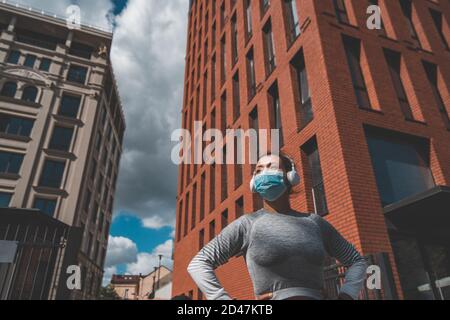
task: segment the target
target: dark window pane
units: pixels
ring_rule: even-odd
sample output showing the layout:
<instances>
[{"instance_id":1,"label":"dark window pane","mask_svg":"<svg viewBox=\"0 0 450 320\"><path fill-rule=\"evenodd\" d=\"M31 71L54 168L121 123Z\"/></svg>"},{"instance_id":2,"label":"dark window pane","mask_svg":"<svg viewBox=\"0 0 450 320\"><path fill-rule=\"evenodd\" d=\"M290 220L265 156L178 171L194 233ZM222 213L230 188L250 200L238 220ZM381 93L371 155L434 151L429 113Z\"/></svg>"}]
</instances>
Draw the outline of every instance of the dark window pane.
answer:
<instances>
[{"instance_id":1,"label":"dark window pane","mask_svg":"<svg viewBox=\"0 0 450 320\"><path fill-rule=\"evenodd\" d=\"M73 128L72 128L55 127L49 146L50 149L64 151L69 151L72 139L73 133Z\"/></svg>"},{"instance_id":2,"label":"dark window pane","mask_svg":"<svg viewBox=\"0 0 450 320\"><path fill-rule=\"evenodd\" d=\"M36 57L35 55L31 55L27 54L25 59L24 66L31 68L35 68L34 67L36 61Z\"/></svg>"},{"instance_id":3,"label":"dark window pane","mask_svg":"<svg viewBox=\"0 0 450 320\"><path fill-rule=\"evenodd\" d=\"M7 133L7 134L23 136L28 137L30 136L34 121L28 119L2 114L0 114L0 132Z\"/></svg>"},{"instance_id":4,"label":"dark window pane","mask_svg":"<svg viewBox=\"0 0 450 320\"><path fill-rule=\"evenodd\" d=\"M82 84L85 84L86 80L87 72L87 68L80 66L71 65L69 71L68 70L67 80L70 81Z\"/></svg>"},{"instance_id":5,"label":"dark window pane","mask_svg":"<svg viewBox=\"0 0 450 320\"><path fill-rule=\"evenodd\" d=\"M51 60L46 58L42 58L40 63L39 70L44 71L49 71L51 63Z\"/></svg>"},{"instance_id":6,"label":"dark window pane","mask_svg":"<svg viewBox=\"0 0 450 320\"><path fill-rule=\"evenodd\" d=\"M12 50L9 54L7 61L9 63L14 64L18 64L20 57L20 52L16 50Z\"/></svg>"},{"instance_id":7,"label":"dark window pane","mask_svg":"<svg viewBox=\"0 0 450 320\"><path fill-rule=\"evenodd\" d=\"M44 165L40 181L40 186L54 188L60 188L64 172L65 165L63 162L59 162L50 160L47 160Z\"/></svg>"},{"instance_id":8,"label":"dark window pane","mask_svg":"<svg viewBox=\"0 0 450 320\"><path fill-rule=\"evenodd\" d=\"M311 97L306 68L303 53L301 52L295 56L292 62L296 76L297 88L297 93L300 100L296 102L297 108L297 115L298 127L302 128L312 121L314 117Z\"/></svg>"},{"instance_id":9,"label":"dark window pane","mask_svg":"<svg viewBox=\"0 0 450 320\"><path fill-rule=\"evenodd\" d=\"M17 84L13 82L6 82L3 86L1 93L1 95L7 97L14 98L17 90Z\"/></svg>"},{"instance_id":10,"label":"dark window pane","mask_svg":"<svg viewBox=\"0 0 450 320\"><path fill-rule=\"evenodd\" d=\"M81 100L81 98L79 97L64 95L61 101L61 105L59 111L59 115L61 115L72 118L76 118L78 116L78 112Z\"/></svg>"},{"instance_id":11,"label":"dark window pane","mask_svg":"<svg viewBox=\"0 0 450 320\"><path fill-rule=\"evenodd\" d=\"M19 173L23 160L23 155L7 152L0 151L0 173L20 174Z\"/></svg>"},{"instance_id":12,"label":"dark window pane","mask_svg":"<svg viewBox=\"0 0 450 320\"><path fill-rule=\"evenodd\" d=\"M36 102L37 94L38 94L38 90L36 87L32 86L28 86L23 90L22 99L23 101L32 102Z\"/></svg>"},{"instance_id":13,"label":"dark window pane","mask_svg":"<svg viewBox=\"0 0 450 320\"><path fill-rule=\"evenodd\" d=\"M53 216L56 208L56 201L54 200L45 199L41 198L37 198L36 197L33 208L38 209L44 213L50 216Z\"/></svg>"},{"instance_id":14,"label":"dark window pane","mask_svg":"<svg viewBox=\"0 0 450 320\"><path fill-rule=\"evenodd\" d=\"M51 50L56 50L57 44L65 44L65 39L52 37L48 33L44 34L39 33L23 29L16 27L15 29L16 37L16 41L19 42Z\"/></svg>"},{"instance_id":15,"label":"dark window pane","mask_svg":"<svg viewBox=\"0 0 450 320\"><path fill-rule=\"evenodd\" d=\"M301 32L300 28L300 24L299 20L296 0L283 0L285 5L287 18L288 22L288 37L290 42L292 42L299 36Z\"/></svg>"},{"instance_id":16,"label":"dark window pane","mask_svg":"<svg viewBox=\"0 0 450 320\"><path fill-rule=\"evenodd\" d=\"M73 55L87 59L90 59L94 49L90 46L83 44L75 42L72 42L71 46L69 49L69 54Z\"/></svg>"},{"instance_id":17,"label":"dark window pane","mask_svg":"<svg viewBox=\"0 0 450 320\"><path fill-rule=\"evenodd\" d=\"M340 23L349 23L348 17L345 5L344 0L333 0L335 11L337 18Z\"/></svg>"},{"instance_id":18,"label":"dark window pane","mask_svg":"<svg viewBox=\"0 0 450 320\"><path fill-rule=\"evenodd\" d=\"M345 51L354 89L355 95L357 99L358 106L361 108L370 109L371 107L370 102L366 88L366 86L360 63L360 52L361 54L360 42L359 40L347 36L343 36L343 40Z\"/></svg>"},{"instance_id":19,"label":"dark window pane","mask_svg":"<svg viewBox=\"0 0 450 320\"><path fill-rule=\"evenodd\" d=\"M12 194L0 192L0 208L5 208L9 207L11 201L12 195Z\"/></svg>"},{"instance_id":20,"label":"dark window pane","mask_svg":"<svg viewBox=\"0 0 450 320\"><path fill-rule=\"evenodd\" d=\"M369 129L366 133L368 144L376 177L378 188L383 206L398 202L403 199L428 190L435 186L434 180L429 165L429 142L421 139L397 134L390 132L380 132Z\"/></svg>"},{"instance_id":21,"label":"dark window pane","mask_svg":"<svg viewBox=\"0 0 450 320\"><path fill-rule=\"evenodd\" d=\"M304 151L308 159L309 167L310 171L310 175L312 186L312 191L315 209L315 212L320 215L326 215L328 212L326 197L324 186L319 152L317 143L314 139L304 147Z\"/></svg>"},{"instance_id":22,"label":"dark window pane","mask_svg":"<svg viewBox=\"0 0 450 320\"><path fill-rule=\"evenodd\" d=\"M406 119L413 119L412 111L408 101L401 77L401 54L384 48L384 53L386 58L393 83L402 111Z\"/></svg>"}]
</instances>

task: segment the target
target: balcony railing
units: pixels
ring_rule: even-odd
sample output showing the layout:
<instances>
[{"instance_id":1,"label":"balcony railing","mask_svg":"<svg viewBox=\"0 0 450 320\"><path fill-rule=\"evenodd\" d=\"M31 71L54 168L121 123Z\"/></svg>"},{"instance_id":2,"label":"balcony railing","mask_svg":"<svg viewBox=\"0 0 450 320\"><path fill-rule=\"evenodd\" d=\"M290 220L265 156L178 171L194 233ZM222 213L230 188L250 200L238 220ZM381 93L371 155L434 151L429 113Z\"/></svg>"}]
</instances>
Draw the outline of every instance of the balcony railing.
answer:
<instances>
[{"instance_id":1,"label":"balcony railing","mask_svg":"<svg viewBox=\"0 0 450 320\"><path fill-rule=\"evenodd\" d=\"M376 266L380 273L381 281L381 286L378 288L368 288L366 281L360 293L359 300L394 300L398 299L396 287L388 254L386 253L379 253L365 257L369 266ZM344 282L346 272L348 268L334 261L330 260L330 262L324 270L324 283L323 294L326 300L330 300L337 299L340 289Z\"/></svg>"}]
</instances>

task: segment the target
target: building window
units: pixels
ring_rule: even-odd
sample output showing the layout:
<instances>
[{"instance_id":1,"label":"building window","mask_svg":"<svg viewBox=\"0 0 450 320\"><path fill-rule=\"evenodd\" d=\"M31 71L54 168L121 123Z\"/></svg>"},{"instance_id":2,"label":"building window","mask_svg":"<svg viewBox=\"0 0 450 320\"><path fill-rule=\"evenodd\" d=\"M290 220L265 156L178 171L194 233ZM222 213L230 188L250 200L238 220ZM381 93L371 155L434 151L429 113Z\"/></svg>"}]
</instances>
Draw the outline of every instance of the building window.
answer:
<instances>
[{"instance_id":1,"label":"building window","mask_svg":"<svg viewBox=\"0 0 450 320\"><path fill-rule=\"evenodd\" d=\"M382 17L380 17L381 23L380 28L381 26L381 34L386 35L384 23ZM374 5L379 7L379 0L368 0L370 6L373 6ZM380 9L381 11L381 8Z\"/></svg>"},{"instance_id":2,"label":"building window","mask_svg":"<svg viewBox=\"0 0 450 320\"><path fill-rule=\"evenodd\" d=\"M216 93L216 56L215 54L212 58L211 73L211 104L214 102Z\"/></svg>"},{"instance_id":3,"label":"building window","mask_svg":"<svg viewBox=\"0 0 450 320\"><path fill-rule=\"evenodd\" d=\"M50 70L51 62L51 60L47 58L42 58L40 62L39 69L39 70L47 72Z\"/></svg>"},{"instance_id":4,"label":"building window","mask_svg":"<svg viewBox=\"0 0 450 320\"><path fill-rule=\"evenodd\" d=\"M387 49L384 49L385 58L386 58L393 83L402 111L406 119L411 120L413 119L412 111L408 101L401 77L401 54Z\"/></svg>"},{"instance_id":5,"label":"building window","mask_svg":"<svg viewBox=\"0 0 450 320\"><path fill-rule=\"evenodd\" d=\"M220 129L225 137L227 121L227 93L226 91L222 94L221 99L221 119Z\"/></svg>"},{"instance_id":6,"label":"building window","mask_svg":"<svg viewBox=\"0 0 450 320\"><path fill-rule=\"evenodd\" d=\"M85 84L87 75L87 68L85 67L73 65L71 65L68 72L67 79L69 81L82 84Z\"/></svg>"},{"instance_id":7,"label":"building window","mask_svg":"<svg viewBox=\"0 0 450 320\"><path fill-rule=\"evenodd\" d=\"M244 158L243 146L239 138L238 137L234 137L234 161L235 165L233 166L234 168L234 176L235 190L239 188L242 185L243 181L243 164L245 159Z\"/></svg>"},{"instance_id":8,"label":"building window","mask_svg":"<svg viewBox=\"0 0 450 320\"><path fill-rule=\"evenodd\" d=\"M191 224L191 230L193 230L195 228L196 224L196 216L197 206L196 208L197 202L197 184L195 184L193 185L192 196L192 205Z\"/></svg>"},{"instance_id":9,"label":"building window","mask_svg":"<svg viewBox=\"0 0 450 320\"><path fill-rule=\"evenodd\" d=\"M224 1L221 6L220 9L220 24L221 26L220 25L221 30L223 30L225 26L225 1Z\"/></svg>"},{"instance_id":10,"label":"building window","mask_svg":"<svg viewBox=\"0 0 450 320\"><path fill-rule=\"evenodd\" d=\"M227 63L226 58L226 37L224 36L221 41L221 78L222 86L226 80Z\"/></svg>"},{"instance_id":11,"label":"building window","mask_svg":"<svg viewBox=\"0 0 450 320\"><path fill-rule=\"evenodd\" d=\"M11 50L8 56L7 62L11 64L18 64L21 54L20 52L16 50Z\"/></svg>"},{"instance_id":12,"label":"building window","mask_svg":"<svg viewBox=\"0 0 450 320\"><path fill-rule=\"evenodd\" d=\"M204 172L201 176L201 181L200 200L200 221L203 221L205 217L205 205L206 207L205 199L205 195L206 189L205 191L206 185L206 177Z\"/></svg>"},{"instance_id":13,"label":"building window","mask_svg":"<svg viewBox=\"0 0 450 320\"><path fill-rule=\"evenodd\" d=\"M450 119L443 100L441 93L439 89L438 80L438 70L436 65L429 62L423 61L423 65L425 69L426 74L432 90L433 95L444 122L448 130L450 130Z\"/></svg>"},{"instance_id":14,"label":"building window","mask_svg":"<svg viewBox=\"0 0 450 320\"><path fill-rule=\"evenodd\" d=\"M25 59L24 64L25 67L34 68L34 67L36 60L37 57L34 55L27 54Z\"/></svg>"},{"instance_id":15,"label":"building window","mask_svg":"<svg viewBox=\"0 0 450 320\"><path fill-rule=\"evenodd\" d=\"M367 129L366 135L379 192L383 206L395 203L401 200L428 190L435 186L429 163L429 141L424 139L391 132L372 129Z\"/></svg>"},{"instance_id":16,"label":"building window","mask_svg":"<svg viewBox=\"0 0 450 320\"><path fill-rule=\"evenodd\" d=\"M346 8L345 5L345 0L333 0L336 16L339 22L342 23L349 23L349 21Z\"/></svg>"},{"instance_id":17,"label":"building window","mask_svg":"<svg viewBox=\"0 0 450 320\"><path fill-rule=\"evenodd\" d=\"M190 195L191 194L187 193L185 203L185 210L184 227L184 236L187 236L188 230L189 213L190 205Z\"/></svg>"},{"instance_id":18,"label":"building window","mask_svg":"<svg viewBox=\"0 0 450 320\"><path fill-rule=\"evenodd\" d=\"M212 26L212 30L211 45L213 49L216 45L216 37L217 31L216 22L214 22Z\"/></svg>"},{"instance_id":19,"label":"building window","mask_svg":"<svg viewBox=\"0 0 450 320\"><path fill-rule=\"evenodd\" d=\"M24 155L13 153L2 151L0 151L0 173L11 174L19 174L21 166L23 161Z\"/></svg>"},{"instance_id":20,"label":"building window","mask_svg":"<svg viewBox=\"0 0 450 320\"><path fill-rule=\"evenodd\" d=\"M81 101L81 97L74 96L68 95L63 95L62 99L61 100L61 104L59 110L59 115L60 115L71 118L77 118Z\"/></svg>"},{"instance_id":21,"label":"building window","mask_svg":"<svg viewBox=\"0 0 450 320\"><path fill-rule=\"evenodd\" d=\"M10 204L12 198L12 194L1 192L0 193L0 208L7 208L11 205Z\"/></svg>"},{"instance_id":22,"label":"building window","mask_svg":"<svg viewBox=\"0 0 450 320\"><path fill-rule=\"evenodd\" d=\"M294 42L300 34L301 32L299 19L297 5L297 0L283 0L286 12L287 24L288 38L290 43Z\"/></svg>"},{"instance_id":23,"label":"building window","mask_svg":"<svg viewBox=\"0 0 450 320\"><path fill-rule=\"evenodd\" d=\"M72 42L71 46L69 49L69 54L83 58L87 59L91 59L91 56L94 50L92 47L81 43L73 42Z\"/></svg>"},{"instance_id":24,"label":"building window","mask_svg":"<svg viewBox=\"0 0 450 320\"><path fill-rule=\"evenodd\" d=\"M443 20L442 13L433 9L430 8L430 13L432 17L434 23L442 42L447 50L449 49L449 47L447 39L444 33L443 24Z\"/></svg>"},{"instance_id":25,"label":"building window","mask_svg":"<svg viewBox=\"0 0 450 320\"><path fill-rule=\"evenodd\" d=\"M281 110L280 99L278 91L278 85L275 83L269 90L269 98L271 109L271 128L274 129L278 130L279 136L279 145L281 148L284 144L284 141L282 129L282 123L281 114L282 114Z\"/></svg>"},{"instance_id":26,"label":"building window","mask_svg":"<svg viewBox=\"0 0 450 320\"><path fill-rule=\"evenodd\" d=\"M210 242L213 238L214 240L215 234L215 220L212 220L209 225L209 240Z\"/></svg>"},{"instance_id":27,"label":"building window","mask_svg":"<svg viewBox=\"0 0 450 320\"><path fill-rule=\"evenodd\" d=\"M184 202L180 201L178 207L178 211L177 228L177 241L178 243L181 239L181 231L182 215L183 203Z\"/></svg>"},{"instance_id":28,"label":"building window","mask_svg":"<svg viewBox=\"0 0 450 320\"><path fill-rule=\"evenodd\" d=\"M225 210L221 215L221 225L222 231L226 226L227 228L228 222L229 224L228 210Z\"/></svg>"},{"instance_id":29,"label":"building window","mask_svg":"<svg viewBox=\"0 0 450 320\"><path fill-rule=\"evenodd\" d=\"M248 95L249 101L253 99L253 98L256 94L256 83L255 66L253 49L251 49L246 58L247 60L247 68L248 88Z\"/></svg>"},{"instance_id":30,"label":"building window","mask_svg":"<svg viewBox=\"0 0 450 320\"><path fill-rule=\"evenodd\" d=\"M31 102L33 103L36 102L37 94L38 94L38 90L36 87L32 86L27 86L23 91L22 97L22 101Z\"/></svg>"},{"instance_id":31,"label":"building window","mask_svg":"<svg viewBox=\"0 0 450 320\"><path fill-rule=\"evenodd\" d=\"M314 207L314 212L322 216L326 215L328 212L326 197L324 186L322 171L319 152L316 140L314 139L309 142L302 148L308 160L309 167L309 171L312 187L312 191Z\"/></svg>"},{"instance_id":32,"label":"building window","mask_svg":"<svg viewBox=\"0 0 450 320\"><path fill-rule=\"evenodd\" d=\"M413 22L412 13L412 2L409 0L400 0L400 4L401 6L402 12L406 20L408 28L410 35L413 40L415 45L419 48L421 48L420 40L419 39Z\"/></svg>"},{"instance_id":33,"label":"building window","mask_svg":"<svg viewBox=\"0 0 450 320\"><path fill-rule=\"evenodd\" d=\"M17 84L13 82L6 82L3 86L1 92L1 96L12 98L14 98L16 94L17 88Z\"/></svg>"},{"instance_id":34,"label":"building window","mask_svg":"<svg viewBox=\"0 0 450 320\"><path fill-rule=\"evenodd\" d=\"M65 39L57 38L50 36L48 32L46 34L40 33L35 32L19 28L16 25L15 31L16 41L34 46L50 50L56 50L58 44L64 44Z\"/></svg>"},{"instance_id":35,"label":"building window","mask_svg":"<svg viewBox=\"0 0 450 320\"><path fill-rule=\"evenodd\" d=\"M306 67L303 52L299 52L294 58L291 63L295 74L296 90L296 96L299 98L296 102L296 110L298 126L299 129L303 128L307 125L313 120L314 116L312 105L312 101L310 91L308 80Z\"/></svg>"},{"instance_id":36,"label":"building window","mask_svg":"<svg viewBox=\"0 0 450 320\"><path fill-rule=\"evenodd\" d=\"M231 29L232 43L232 61L233 65L237 62L238 58L238 38L237 21L236 14L235 14L232 19L231 25L232 31Z\"/></svg>"},{"instance_id":37,"label":"building window","mask_svg":"<svg viewBox=\"0 0 450 320\"><path fill-rule=\"evenodd\" d=\"M270 6L270 0L260 0L261 6L261 17L263 17L265 13L266 13Z\"/></svg>"},{"instance_id":38,"label":"building window","mask_svg":"<svg viewBox=\"0 0 450 320\"><path fill-rule=\"evenodd\" d=\"M224 160L225 160L221 166L221 201L223 202L227 199L228 195L228 165L226 164L227 154L227 150L225 145L223 148L223 156Z\"/></svg>"},{"instance_id":39,"label":"building window","mask_svg":"<svg viewBox=\"0 0 450 320\"><path fill-rule=\"evenodd\" d=\"M43 198L36 198L34 202L33 208L37 209L46 214L50 216L54 216L55 211L56 207L56 200L51 200Z\"/></svg>"},{"instance_id":40,"label":"building window","mask_svg":"<svg viewBox=\"0 0 450 320\"><path fill-rule=\"evenodd\" d=\"M246 17L245 22L246 30L246 34L247 42L252 36L252 32L253 34L252 27L252 11L251 0L245 0L245 7Z\"/></svg>"},{"instance_id":41,"label":"building window","mask_svg":"<svg viewBox=\"0 0 450 320\"><path fill-rule=\"evenodd\" d=\"M359 108L367 109L371 109L371 106L365 82L363 73L361 67L360 59L361 53L361 45L360 40L347 36L343 35L343 39L344 47L351 75L354 90L357 101Z\"/></svg>"},{"instance_id":42,"label":"building window","mask_svg":"<svg viewBox=\"0 0 450 320\"><path fill-rule=\"evenodd\" d=\"M254 131L256 135L256 139L252 139L251 141L250 150L250 159L255 159L255 160L259 158L259 122L258 111L258 107L256 106L252 111L249 116L250 124L250 128ZM255 147L252 142L257 143ZM256 151L256 155L254 155L254 151Z\"/></svg>"},{"instance_id":43,"label":"building window","mask_svg":"<svg viewBox=\"0 0 450 320\"><path fill-rule=\"evenodd\" d=\"M17 117L9 115L4 114L0 114L0 132L7 134L20 136L25 137L30 137L31 132L35 121L29 119Z\"/></svg>"},{"instance_id":44,"label":"building window","mask_svg":"<svg viewBox=\"0 0 450 320\"><path fill-rule=\"evenodd\" d=\"M49 149L54 150L56 150L68 152L70 149L71 144L74 130L73 128L59 127L55 127L53 131L52 137L49 145Z\"/></svg>"},{"instance_id":45,"label":"building window","mask_svg":"<svg viewBox=\"0 0 450 320\"><path fill-rule=\"evenodd\" d=\"M215 164L212 164L210 170L210 188L211 190L215 190L216 174L216 168ZM212 212L215 208L215 202L216 204L215 197L215 193L210 193L210 212Z\"/></svg>"},{"instance_id":46,"label":"building window","mask_svg":"<svg viewBox=\"0 0 450 320\"><path fill-rule=\"evenodd\" d=\"M269 76L274 70L276 66L276 59L274 43L273 39L273 35L272 28L270 20L263 29L264 37L264 43L266 62L265 61L266 67L266 71Z\"/></svg>"},{"instance_id":47,"label":"building window","mask_svg":"<svg viewBox=\"0 0 450 320\"><path fill-rule=\"evenodd\" d=\"M233 121L235 122L240 116L240 88L239 71L236 71L236 73L233 78Z\"/></svg>"},{"instance_id":48,"label":"building window","mask_svg":"<svg viewBox=\"0 0 450 320\"><path fill-rule=\"evenodd\" d=\"M42 187L46 187L60 189L65 167L65 163L57 161L50 160L46 160L43 169L39 185Z\"/></svg>"}]
</instances>

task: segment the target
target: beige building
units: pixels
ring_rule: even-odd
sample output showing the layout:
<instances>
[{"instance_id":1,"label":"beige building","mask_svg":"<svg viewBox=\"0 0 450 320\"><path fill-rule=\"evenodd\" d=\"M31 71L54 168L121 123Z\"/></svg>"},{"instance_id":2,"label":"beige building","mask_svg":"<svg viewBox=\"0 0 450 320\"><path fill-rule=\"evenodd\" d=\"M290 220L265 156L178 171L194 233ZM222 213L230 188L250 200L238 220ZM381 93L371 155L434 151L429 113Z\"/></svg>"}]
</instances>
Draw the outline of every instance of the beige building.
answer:
<instances>
[{"instance_id":1,"label":"beige building","mask_svg":"<svg viewBox=\"0 0 450 320\"><path fill-rule=\"evenodd\" d=\"M164 266L159 267L161 268L157 268L152 272L147 275L113 275L111 282L113 288L121 299L130 300L170 300L172 296L172 271Z\"/></svg>"},{"instance_id":2,"label":"beige building","mask_svg":"<svg viewBox=\"0 0 450 320\"><path fill-rule=\"evenodd\" d=\"M81 30L69 30L65 20L36 11L0 2L0 206L14 208L35 208L71 227L81 228L82 242L78 249L78 262L82 267L82 291L73 291L71 298L90 299L96 296L101 282L111 220L125 125L124 117L113 74L109 57L113 33L82 25Z\"/></svg>"}]
</instances>

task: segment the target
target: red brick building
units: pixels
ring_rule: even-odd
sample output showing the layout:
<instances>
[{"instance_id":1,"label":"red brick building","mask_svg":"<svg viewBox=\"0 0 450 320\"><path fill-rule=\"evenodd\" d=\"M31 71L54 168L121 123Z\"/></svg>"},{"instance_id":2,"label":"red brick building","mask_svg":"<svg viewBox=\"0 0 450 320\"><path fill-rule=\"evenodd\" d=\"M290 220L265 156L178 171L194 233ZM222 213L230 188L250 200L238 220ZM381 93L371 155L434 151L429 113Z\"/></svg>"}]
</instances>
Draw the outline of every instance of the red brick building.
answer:
<instances>
[{"instance_id":1,"label":"red brick building","mask_svg":"<svg viewBox=\"0 0 450 320\"><path fill-rule=\"evenodd\" d=\"M183 116L183 127L192 130L194 121L203 121L203 129L216 128L281 128L282 151L294 158L303 181L291 198L295 210L322 214L366 255L383 252L389 254L398 298L449 299L450 255L450 187L450 50L450 2L442 0L381 0L377 1L355 0L193 0L190 5ZM188 294L197 299L203 297L185 269L192 257L228 223L243 214L257 210L262 204L247 188L252 172L252 164L239 165L180 165L177 204L177 225L174 255L173 295ZM216 270L220 281L231 295L239 299L254 299L252 285L242 258L234 258ZM378 4L381 9L381 30L371 30L366 26L368 5Z\"/></svg>"}]
</instances>

